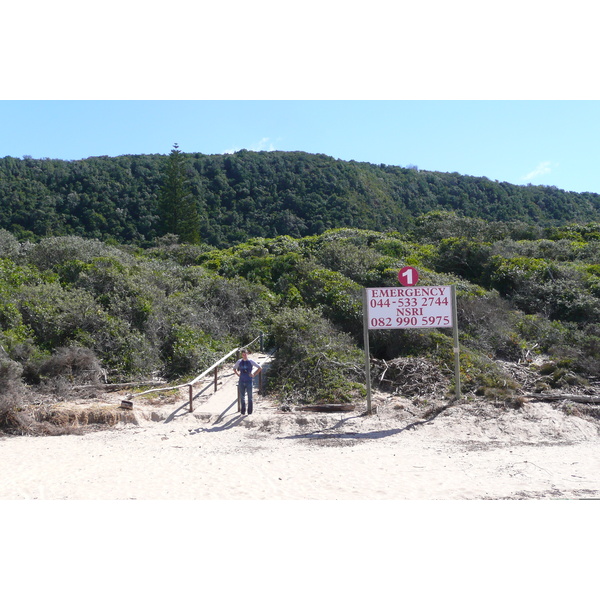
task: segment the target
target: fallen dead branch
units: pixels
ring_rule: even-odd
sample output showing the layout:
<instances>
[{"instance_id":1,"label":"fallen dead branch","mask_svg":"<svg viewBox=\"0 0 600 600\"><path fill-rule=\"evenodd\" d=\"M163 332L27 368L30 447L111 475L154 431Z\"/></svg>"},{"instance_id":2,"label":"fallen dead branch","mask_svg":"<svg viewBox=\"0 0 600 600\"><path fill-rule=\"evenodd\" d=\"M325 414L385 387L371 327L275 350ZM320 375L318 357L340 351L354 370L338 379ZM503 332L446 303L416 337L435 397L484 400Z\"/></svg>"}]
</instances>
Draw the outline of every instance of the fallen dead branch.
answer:
<instances>
[{"instance_id":1,"label":"fallen dead branch","mask_svg":"<svg viewBox=\"0 0 600 600\"><path fill-rule=\"evenodd\" d=\"M98 389L98 390L110 392L111 391L117 391L123 389L153 386L157 385L157 381L144 381L140 382L117 383L107 384L99 384L101 383L93 384L79 385L73 386L73 390Z\"/></svg>"},{"instance_id":2,"label":"fallen dead branch","mask_svg":"<svg viewBox=\"0 0 600 600\"><path fill-rule=\"evenodd\" d=\"M371 363L373 381L377 384L380 389L406 396L443 396L449 387L449 378L435 365L424 359L413 357L401 357L389 361L374 359Z\"/></svg>"},{"instance_id":3,"label":"fallen dead branch","mask_svg":"<svg viewBox=\"0 0 600 600\"><path fill-rule=\"evenodd\" d=\"M356 408L354 404L314 404L312 405L299 406L294 410L298 411L325 412L353 412Z\"/></svg>"},{"instance_id":4,"label":"fallen dead branch","mask_svg":"<svg viewBox=\"0 0 600 600\"><path fill-rule=\"evenodd\" d=\"M569 401L581 403L600 403L600 396L572 395L574 394L551 394L531 393L521 394L524 397L540 401L546 401L550 402L555 401Z\"/></svg>"}]
</instances>

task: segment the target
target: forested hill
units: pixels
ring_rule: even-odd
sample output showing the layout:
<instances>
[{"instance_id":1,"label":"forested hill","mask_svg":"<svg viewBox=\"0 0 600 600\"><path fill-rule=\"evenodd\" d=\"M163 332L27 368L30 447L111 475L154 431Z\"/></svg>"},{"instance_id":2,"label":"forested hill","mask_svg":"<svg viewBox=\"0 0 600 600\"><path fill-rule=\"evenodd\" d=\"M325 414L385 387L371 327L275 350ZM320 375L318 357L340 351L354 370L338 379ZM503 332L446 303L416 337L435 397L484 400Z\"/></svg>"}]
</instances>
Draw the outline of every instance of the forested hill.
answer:
<instances>
[{"instance_id":1,"label":"forested hill","mask_svg":"<svg viewBox=\"0 0 600 600\"><path fill-rule=\"evenodd\" d=\"M575 193L544 186L519 186L478 177L340 160L323 155L298 152L254 152L243 150L234 154L219 155L181 154L185 168L185 190L197 204L201 241L219 247L225 247L252 237L305 236L321 233L329 228L348 227L381 231L407 231L419 215L436 210L451 210L463 216L495 221L514 221L545 226L600 221L600 194ZM38 240L43 237L69 235L143 245L161 235L159 212L159 194L169 159L168 155L128 155L116 157L96 157L74 161L5 157L0 160L0 227L22 239Z\"/></svg>"}]
</instances>

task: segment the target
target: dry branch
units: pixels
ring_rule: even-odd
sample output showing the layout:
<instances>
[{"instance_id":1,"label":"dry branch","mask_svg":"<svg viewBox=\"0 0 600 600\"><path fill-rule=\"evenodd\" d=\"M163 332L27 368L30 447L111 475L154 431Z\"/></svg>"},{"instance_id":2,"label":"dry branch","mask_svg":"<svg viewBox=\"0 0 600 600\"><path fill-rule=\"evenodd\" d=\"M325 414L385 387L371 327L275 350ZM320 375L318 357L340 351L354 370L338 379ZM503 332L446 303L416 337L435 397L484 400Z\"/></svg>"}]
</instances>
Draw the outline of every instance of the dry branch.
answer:
<instances>
[{"instance_id":1,"label":"dry branch","mask_svg":"<svg viewBox=\"0 0 600 600\"><path fill-rule=\"evenodd\" d=\"M73 390L97 389L110 392L111 391L117 391L123 389L138 387L143 387L156 385L158 381L146 381L144 382L114 383L110 384L90 384L73 386Z\"/></svg>"},{"instance_id":2,"label":"dry branch","mask_svg":"<svg viewBox=\"0 0 600 600\"><path fill-rule=\"evenodd\" d=\"M540 401L559 401L564 400L582 403L600 403L600 396L593 396L566 394L551 394L531 393L527 393L522 396Z\"/></svg>"},{"instance_id":3,"label":"dry branch","mask_svg":"<svg viewBox=\"0 0 600 600\"><path fill-rule=\"evenodd\" d=\"M426 360L414 357L403 357L387 361L375 359L371 361L372 376L377 380L380 387L394 393L409 396L436 395L443 396L449 384L449 380L438 367Z\"/></svg>"}]
</instances>

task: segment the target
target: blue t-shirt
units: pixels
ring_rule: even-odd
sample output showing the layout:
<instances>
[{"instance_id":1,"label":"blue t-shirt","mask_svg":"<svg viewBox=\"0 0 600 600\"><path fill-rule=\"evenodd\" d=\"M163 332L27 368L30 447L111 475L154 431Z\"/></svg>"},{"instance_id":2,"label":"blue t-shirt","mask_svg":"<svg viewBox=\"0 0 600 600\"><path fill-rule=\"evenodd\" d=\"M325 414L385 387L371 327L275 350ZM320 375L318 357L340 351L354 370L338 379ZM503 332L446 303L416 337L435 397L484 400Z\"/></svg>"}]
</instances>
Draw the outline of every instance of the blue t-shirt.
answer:
<instances>
[{"instance_id":1,"label":"blue t-shirt","mask_svg":"<svg viewBox=\"0 0 600 600\"><path fill-rule=\"evenodd\" d=\"M236 363L234 368L241 374L239 378L240 382L247 382L252 381L251 374L254 368L260 368L256 362L252 360L247 360L240 359Z\"/></svg>"}]
</instances>

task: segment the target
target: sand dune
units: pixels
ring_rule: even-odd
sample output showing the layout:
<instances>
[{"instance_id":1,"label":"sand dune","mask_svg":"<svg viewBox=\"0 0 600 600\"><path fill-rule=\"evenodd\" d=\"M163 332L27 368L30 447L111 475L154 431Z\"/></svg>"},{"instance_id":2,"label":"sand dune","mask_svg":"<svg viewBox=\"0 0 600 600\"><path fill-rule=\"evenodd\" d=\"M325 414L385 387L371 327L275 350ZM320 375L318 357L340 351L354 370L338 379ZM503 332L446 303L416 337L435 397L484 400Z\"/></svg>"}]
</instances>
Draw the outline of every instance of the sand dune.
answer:
<instances>
[{"instance_id":1,"label":"sand dune","mask_svg":"<svg viewBox=\"0 0 600 600\"><path fill-rule=\"evenodd\" d=\"M208 390L195 396L193 413L185 404L187 391L174 404L157 408L135 401L135 422L81 435L0 438L0 500L23 499L130 500L432 500L560 498L600 498L600 441L598 422L567 414L548 403L527 403L521 408L495 408L485 403L468 403L451 407L429 420L419 419L394 403L379 399L377 413L366 415L359 406L357 412L333 414L284 412L257 394L255 414L246 417L238 414L234 377L224 372L218 393Z\"/></svg>"}]
</instances>

